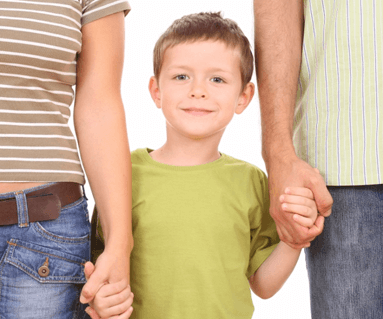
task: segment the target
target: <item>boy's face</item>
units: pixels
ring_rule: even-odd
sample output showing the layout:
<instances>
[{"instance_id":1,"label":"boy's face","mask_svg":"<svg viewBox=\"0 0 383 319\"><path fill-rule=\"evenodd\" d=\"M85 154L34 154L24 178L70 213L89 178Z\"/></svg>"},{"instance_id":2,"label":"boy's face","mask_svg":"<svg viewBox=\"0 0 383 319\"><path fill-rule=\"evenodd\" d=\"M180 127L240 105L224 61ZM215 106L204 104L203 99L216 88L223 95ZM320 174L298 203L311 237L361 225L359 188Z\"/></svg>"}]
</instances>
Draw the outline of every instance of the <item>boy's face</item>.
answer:
<instances>
[{"instance_id":1,"label":"boy's face","mask_svg":"<svg viewBox=\"0 0 383 319\"><path fill-rule=\"evenodd\" d=\"M240 114L250 102L254 92L254 87L253 83L248 83L242 92L242 85L240 69L240 53L238 48L232 48L220 41L199 41L191 43L183 43L167 49L164 54L163 62L158 82L154 77L151 78L150 89L152 97L158 108L161 108L167 121L168 133L172 131L194 139L201 139L216 134L222 135L225 128L229 123L235 113Z\"/></svg>"}]
</instances>

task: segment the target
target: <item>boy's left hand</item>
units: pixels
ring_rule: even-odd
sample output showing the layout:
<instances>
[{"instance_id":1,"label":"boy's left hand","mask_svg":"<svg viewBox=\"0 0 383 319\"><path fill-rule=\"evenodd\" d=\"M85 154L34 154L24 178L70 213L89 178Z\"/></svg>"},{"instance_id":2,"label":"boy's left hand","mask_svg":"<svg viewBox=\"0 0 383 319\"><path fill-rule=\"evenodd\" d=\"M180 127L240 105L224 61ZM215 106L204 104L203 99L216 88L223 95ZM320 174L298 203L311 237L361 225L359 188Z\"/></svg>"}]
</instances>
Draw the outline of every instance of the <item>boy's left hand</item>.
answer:
<instances>
[{"instance_id":1,"label":"boy's left hand","mask_svg":"<svg viewBox=\"0 0 383 319\"><path fill-rule=\"evenodd\" d=\"M289 187L285 189L285 194L280 196L280 200L282 208L285 212L289 212L294 214L293 218L296 222L302 226L310 228L314 225L316 220L318 216L318 212L317 207L315 203L313 194L311 190L307 188L301 187Z\"/></svg>"}]
</instances>

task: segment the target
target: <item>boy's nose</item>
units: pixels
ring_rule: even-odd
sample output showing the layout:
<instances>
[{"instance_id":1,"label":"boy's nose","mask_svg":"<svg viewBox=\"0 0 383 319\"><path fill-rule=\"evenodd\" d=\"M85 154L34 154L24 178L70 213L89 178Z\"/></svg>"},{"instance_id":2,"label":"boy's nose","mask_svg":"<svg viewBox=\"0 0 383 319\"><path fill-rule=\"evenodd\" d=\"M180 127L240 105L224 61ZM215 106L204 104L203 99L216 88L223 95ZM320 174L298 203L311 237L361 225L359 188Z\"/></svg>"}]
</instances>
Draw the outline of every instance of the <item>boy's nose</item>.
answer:
<instances>
[{"instance_id":1,"label":"boy's nose","mask_svg":"<svg viewBox=\"0 0 383 319\"><path fill-rule=\"evenodd\" d=\"M202 83L198 82L199 83L193 83L193 85L190 92L189 96L192 98L207 98L207 91L205 87Z\"/></svg>"},{"instance_id":2,"label":"boy's nose","mask_svg":"<svg viewBox=\"0 0 383 319\"><path fill-rule=\"evenodd\" d=\"M191 96L193 98L204 98L207 96L205 94L201 93L202 94L196 93L192 93Z\"/></svg>"}]
</instances>

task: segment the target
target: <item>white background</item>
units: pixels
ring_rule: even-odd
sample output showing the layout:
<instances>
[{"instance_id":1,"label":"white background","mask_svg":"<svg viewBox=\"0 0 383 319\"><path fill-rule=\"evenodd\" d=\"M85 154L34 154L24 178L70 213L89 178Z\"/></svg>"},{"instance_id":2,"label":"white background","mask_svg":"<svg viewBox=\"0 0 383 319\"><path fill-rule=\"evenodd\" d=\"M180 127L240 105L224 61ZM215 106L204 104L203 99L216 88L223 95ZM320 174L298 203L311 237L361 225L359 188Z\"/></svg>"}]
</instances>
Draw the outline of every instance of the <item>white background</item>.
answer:
<instances>
[{"instance_id":1,"label":"white background","mask_svg":"<svg viewBox=\"0 0 383 319\"><path fill-rule=\"evenodd\" d=\"M205 11L221 11L225 18L235 19L252 44L254 35L253 25L252 0L193 0L189 1L165 0L161 1L149 0L129 0L132 10L125 19L126 37L125 61L122 84L122 94L125 108L129 139L131 150L144 147L157 148L165 142L165 123L161 111L157 109L151 99L147 88L150 77L153 73L152 60L152 52L156 41L173 21L187 14ZM262 300L252 293L255 310L253 318L280 319L305 319L310 318L310 311L308 281L303 252L302 252L298 265L284 287L272 298L268 300ZM252 102L244 113L235 117L227 129L220 145L220 151L256 165L265 171L265 166L261 156L261 134L258 96L256 94ZM90 211L94 210L94 202L88 182L86 188ZM255 76L252 80L255 84Z\"/></svg>"}]
</instances>

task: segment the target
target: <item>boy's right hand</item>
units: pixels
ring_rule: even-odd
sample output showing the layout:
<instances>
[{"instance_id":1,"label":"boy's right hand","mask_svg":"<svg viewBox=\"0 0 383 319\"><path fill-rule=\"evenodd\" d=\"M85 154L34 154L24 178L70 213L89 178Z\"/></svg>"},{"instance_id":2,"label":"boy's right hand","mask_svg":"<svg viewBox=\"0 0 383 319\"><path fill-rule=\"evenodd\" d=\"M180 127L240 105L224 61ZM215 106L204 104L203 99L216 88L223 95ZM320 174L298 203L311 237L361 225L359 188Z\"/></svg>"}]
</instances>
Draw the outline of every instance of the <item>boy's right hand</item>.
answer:
<instances>
[{"instance_id":1,"label":"boy's right hand","mask_svg":"<svg viewBox=\"0 0 383 319\"><path fill-rule=\"evenodd\" d=\"M129 318L133 311L132 304L134 295L131 291L129 285L126 289L126 283L121 281L113 284L106 283L99 289L90 305L86 310L86 311L92 319L99 319L103 318L116 319L125 319ZM85 263L85 274L87 279L90 277L94 269L94 265L90 262Z\"/></svg>"},{"instance_id":2,"label":"boy's right hand","mask_svg":"<svg viewBox=\"0 0 383 319\"><path fill-rule=\"evenodd\" d=\"M293 218L296 222L302 226L310 228L313 227L318 217L318 212L317 208L312 191L310 189L303 187L287 187L284 194L280 196L280 201L282 206L282 210L294 214Z\"/></svg>"}]
</instances>

